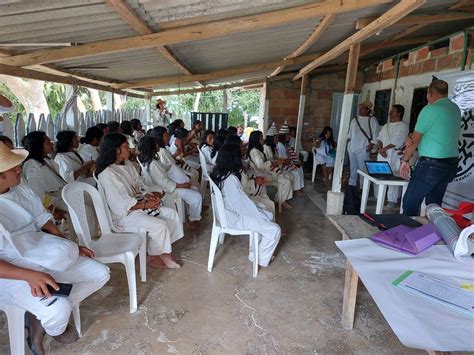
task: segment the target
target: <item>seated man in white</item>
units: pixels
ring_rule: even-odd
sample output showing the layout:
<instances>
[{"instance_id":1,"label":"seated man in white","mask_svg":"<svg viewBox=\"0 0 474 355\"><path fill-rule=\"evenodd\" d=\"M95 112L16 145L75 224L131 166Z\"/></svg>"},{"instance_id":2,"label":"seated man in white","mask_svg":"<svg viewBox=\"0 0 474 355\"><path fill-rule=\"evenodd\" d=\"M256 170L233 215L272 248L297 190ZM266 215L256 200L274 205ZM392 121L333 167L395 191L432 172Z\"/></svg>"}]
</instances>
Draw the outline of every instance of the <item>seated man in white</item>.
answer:
<instances>
[{"instance_id":1,"label":"seated man in white","mask_svg":"<svg viewBox=\"0 0 474 355\"><path fill-rule=\"evenodd\" d=\"M44 208L42 202L28 186L20 184L22 171L20 165L29 153L23 150L11 150L0 142L0 303L18 305L27 311L26 317L29 333L28 344L34 354L44 354L43 340L45 332L62 343L74 341L77 337L74 327L68 327L72 306L78 304L90 295L101 288L109 279L109 270L107 266L93 260L94 254L92 250L78 245L66 239L51 221L52 216ZM57 282L74 284L68 298L51 296L47 286L58 289Z\"/></svg>"},{"instance_id":2,"label":"seated man in white","mask_svg":"<svg viewBox=\"0 0 474 355\"><path fill-rule=\"evenodd\" d=\"M103 130L96 126L94 126L87 129L85 136L80 139L81 144L78 149L78 153L81 157L83 161L96 161L99 154L99 147L102 141L104 135Z\"/></svg>"},{"instance_id":3,"label":"seated man in white","mask_svg":"<svg viewBox=\"0 0 474 355\"><path fill-rule=\"evenodd\" d=\"M149 257L149 264L154 267L161 268L177 268L181 267L174 260L171 254L171 244L183 237L183 226L175 209L160 206L162 195L152 188L145 185L135 168L128 160L130 155L127 138L123 135L118 133L109 133L104 138L97 163L96 173L99 183L99 188L103 190L106 202L110 210L114 224L119 229L123 227L135 228L140 227L146 229L148 238L147 245Z\"/></svg>"},{"instance_id":4,"label":"seated man in white","mask_svg":"<svg viewBox=\"0 0 474 355\"><path fill-rule=\"evenodd\" d=\"M169 178L166 170L160 160L156 156L158 147L155 139L150 136L144 136L138 145L140 153L138 158L143 167L148 171L144 175L150 178L146 181L147 185L155 185L161 188L166 194L170 195L175 192L187 204L189 211L189 222L187 222L187 226L193 228L200 228L197 222L201 220L202 202L202 197L200 192L192 188L191 183L176 183Z\"/></svg>"},{"instance_id":5,"label":"seated man in white","mask_svg":"<svg viewBox=\"0 0 474 355\"><path fill-rule=\"evenodd\" d=\"M240 147L235 144L224 144L220 151L211 177L222 192L225 211L229 227L234 229L251 230L260 234L259 250L259 265L264 267L268 266L280 239L281 233L280 226L272 221L273 217L271 213L265 209L263 205L255 203L248 197L244 191L240 181L240 173L242 166ZM253 245L250 249L249 260L253 261Z\"/></svg>"}]
</instances>

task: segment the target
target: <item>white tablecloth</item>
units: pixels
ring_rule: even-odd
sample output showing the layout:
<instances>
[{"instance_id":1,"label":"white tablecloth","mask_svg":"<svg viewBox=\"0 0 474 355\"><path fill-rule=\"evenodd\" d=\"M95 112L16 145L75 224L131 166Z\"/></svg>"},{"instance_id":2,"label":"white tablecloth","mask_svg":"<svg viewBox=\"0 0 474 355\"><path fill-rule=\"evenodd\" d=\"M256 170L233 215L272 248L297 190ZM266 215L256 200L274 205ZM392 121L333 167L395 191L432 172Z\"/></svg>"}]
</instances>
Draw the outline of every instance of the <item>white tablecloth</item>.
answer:
<instances>
[{"instance_id":1,"label":"white tablecloth","mask_svg":"<svg viewBox=\"0 0 474 355\"><path fill-rule=\"evenodd\" d=\"M382 247L368 239L364 238L355 240L337 241L337 245L351 263L392 329L403 344L408 347L430 350L447 351L474 351L474 320L445 306L436 303L392 285L392 281L407 270L417 271L437 278L456 285L464 283L474 283L474 268L456 260L452 253L446 245L435 245L417 256L412 256Z\"/></svg>"}]
</instances>

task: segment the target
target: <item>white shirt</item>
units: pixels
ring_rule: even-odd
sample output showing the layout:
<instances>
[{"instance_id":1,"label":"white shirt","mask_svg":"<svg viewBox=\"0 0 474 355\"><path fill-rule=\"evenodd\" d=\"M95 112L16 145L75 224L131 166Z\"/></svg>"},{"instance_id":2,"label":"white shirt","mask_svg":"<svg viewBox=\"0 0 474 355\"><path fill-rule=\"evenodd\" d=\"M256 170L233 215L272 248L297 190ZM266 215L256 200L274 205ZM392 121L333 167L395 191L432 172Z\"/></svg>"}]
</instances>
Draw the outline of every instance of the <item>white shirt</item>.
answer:
<instances>
[{"instance_id":1,"label":"white shirt","mask_svg":"<svg viewBox=\"0 0 474 355\"><path fill-rule=\"evenodd\" d=\"M167 127L171 122L171 114L164 110L160 112L159 108L154 111L154 115L153 126L160 126Z\"/></svg>"},{"instance_id":2,"label":"white shirt","mask_svg":"<svg viewBox=\"0 0 474 355\"><path fill-rule=\"evenodd\" d=\"M55 161L46 158L44 165L33 159L27 160L23 165L23 178L26 183L35 193L39 197L41 201L44 201L46 194L49 194L51 198L51 203L55 205L62 201L61 193L62 189L66 184L66 182L59 174L59 168Z\"/></svg>"},{"instance_id":3,"label":"white shirt","mask_svg":"<svg viewBox=\"0 0 474 355\"><path fill-rule=\"evenodd\" d=\"M26 184L21 184L0 195L0 259L15 265L36 270L43 270L47 268L53 270L64 270L75 262L78 256L78 245L63 238L56 237L40 230L53 217L45 209L41 201L31 189Z\"/></svg>"},{"instance_id":4,"label":"white shirt","mask_svg":"<svg viewBox=\"0 0 474 355\"><path fill-rule=\"evenodd\" d=\"M176 182L175 182L169 178L168 173L160 160L154 159L148 167L143 167L148 170L144 176L149 175L150 181L147 180L146 183L149 185L156 185L160 187L164 191L168 194L170 194L174 192L176 188Z\"/></svg>"},{"instance_id":5,"label":"white shirt","mask_svg":"<svg viewBox=\"0 0 474 355\"><path fill-rule=\"evenodd\" d=\"M383 147L393 144L395 148L390 149L387 152L387 158L385 158L378 154L378 160L385 161L389 162L393 170L399 170L399 157L397 153L396 148L397 148L402 147L409 132L409 128L407 124L402 121L398 122L390 122L383 126L376 140L381 140Z\"/></svg>"},{"instance_id":6,"label":"white shirt","mask_svg":"<svg viewBox=\"0 0 474 355\"><path fill-rule=\"evenodd\" d=\"M255 169L267 171L271 171L271 161L266 159L265 154L257 149L256 147L249 152L250 163Z\"/></svg>"},{"instance_id":7,"label":"white shirt","mask_svg":"<svg viewBox=\"0 0 474 355\"><path fill-rule=\"evenodd\" d=\"M264 153L267 159L271 161L274 161L276 157L275 158L275 154L273 152L271 147L265 144L264 146L263 144L264 152Z\"/></svg>"},{"instance_id":8,"label":"white shirt","mask_svg":"<svg viewBox=\"0 0 474 355\"><path fill-rule=\"evenodd\" d=\"M287 151L285 145L283 143L279 142L278 142L276 146L276 150L279 158L286 159L288 159Z\"/></svg>"},{"instance_id":9,"label":"white shirt","mask_svg":"<svg viewBox=\"0 0 474 355\"><path fill-rule=\"evenodd\" d=\"M59 173L66 182L70 183L75 181L74 175L74 171L78 169L86 162L81 160L74 152L67 152L65 153L59 153L55 155L54 161L58 164L59 168ZM82 175L77 178L77 181L81 181L89 184L93 186L97 185L93 177L86 177Z\"/></svg>"},{"instance_id":10,"label":"white shirt","mask_svg":"<svg viewBox=\"0 0 474 355\"><path fill-rule=\"evenodd\" d=\"M372 116L370 117L359 116L353 119L350 124L348 139L350 140L347 147L348 151L354 153L358 153L366 150L369 142L357 124L356 119L359 121L361 128L365 131L368 136L372 138L371 143L375 143L379 132L379 125L376 118ZM369 118L370 120L370 130L369 127Z\"/></svg>"},{"instance_id":11,"label":"white shirt","mask_svg":"<svg viewBox=\"0 0 474 355\"><path fill-rule=\"evenodd\" d=\"M90 161L91 160L96 161L99 155L99 148L90 144L85 143L87 144L82 144L78 149L78 154L80 155L84 162Z\"/></svg>"}]
</instances>

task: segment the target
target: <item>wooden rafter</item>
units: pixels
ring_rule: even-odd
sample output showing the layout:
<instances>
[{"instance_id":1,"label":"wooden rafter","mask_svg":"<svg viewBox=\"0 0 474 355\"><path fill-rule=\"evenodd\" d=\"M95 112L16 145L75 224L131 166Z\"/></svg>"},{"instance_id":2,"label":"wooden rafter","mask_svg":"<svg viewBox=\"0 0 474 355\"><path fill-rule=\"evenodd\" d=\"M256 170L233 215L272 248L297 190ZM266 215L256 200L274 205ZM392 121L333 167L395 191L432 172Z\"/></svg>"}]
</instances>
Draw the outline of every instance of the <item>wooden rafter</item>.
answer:
<instances>
[{"instance_id":1,"label":"wooden rafter","mask_svg":"<svg viewBox=\"0 0 474 355\"><path fill-rule=\"evenodd\" d=\"M202 88L187 89L181 90L159 91L153 92L152 96L163 96L181 94L194 93L211 91L228 89L229 88L240 87L254 85L261 84L265 83L265 78L258 78L260 79L249 80L231 84L211 86L202 87Z\"/></svg>"},{"instance_id":2,"label":"wooden rafter","mask_svg":"<svg viewBox=\"0 0 474 355\"><path fill-rule=\"evenodd\" d=\"M295 58L301 55L305 52L320 38L324 31L328 28L335 18L335 14L326 14L320 22L315 28L311 35L295 50L290 54L283 59L286 60ZM270 77L276 76L284 69L285 65L277 67L269 76Z\"/></svg>"},{"instance_id":3,"label":"wooden rafter","mask_svg":"<svg viewBox=\"0 0 474 355\"><path fill-rule=\"evenodd\" d=\"M250 16L244 16L226 20L175 28L150 34L93 42L65 48L40 50L7 58L0 58L0 63L15 66L27 66L90 56L108 53L124 51L141 48L149 48L177 43L202 40L211 38L222 37L236 33L248 32L273 27L320 17L330 13L334 14L358 10L364 8L391 2L391 0L346 0L342 2L338 0L333 0L304 5L282 10L278 10Z\"/></svg>"},{"instance_id":4,"label":"wooden rafter","mask_svg":"<svg viewBox=\"0 0 474 355\"><path fill-rule=\"evenodd\" d=\"M429 24L470 19L474 19L474 13L462 11L455 11L450 10L446 11L433 13L419 13L408 16L396 22L396 25L414 25ZM356 29L361 29L365 27L376 19L375 17L369 17L367 18L359 19L356 24Z\"/></svg>"},{"instance_id":5,"label":"wooden rafter","mask_svg":"<svg viewBox=\"0 0 474 355\"><path fill-rule=\"evenodd\" d=\"M310 73L311 71L327 62L336 58L348 50L350 46L361 42L370 37L381 30L390 26L397 22L404 17L421 6L426 3L426 0L403 0L396 5L368 25L337 45L320 57L316 59L301 69L298 74L294 78L294 80L298 80L304 75Z\"/></svg>"},{"instance_id":6,"label":"wooden rafter","mask_svg":"<svg viewBox=\"0 0 474 355\"><path fill-rule=\"evenodd\" d=\"M143 21L127 3L125 0L105 0L106 4L110 7L126 22L140 35L146 35L154 33L150 28L145 21ZM158 46L157 48L161 55L183 72L187 75L191 75L192 73L189 68L179 61L169 48L165 46ZM197 83L204 86L204 83Z\"/></svg>"},{"instance_id":7,"label":"wooden rafter","mask_svg":"<svg viewBox=\"0 0 474 355\"><path fill-rule=\"evenodd\" d=\"M92 88L94 89L112 92L121 95L125 95L131 97L142 98L143 100L146 96L124 91L112 88L110 86L106 86L97 84L87 81L82 80L69 76L64 76L52 74L21 68L0 64L0 74L2 74L24 78L47 81L71 85L77 85Z\"/></svg>"}]
</instances>

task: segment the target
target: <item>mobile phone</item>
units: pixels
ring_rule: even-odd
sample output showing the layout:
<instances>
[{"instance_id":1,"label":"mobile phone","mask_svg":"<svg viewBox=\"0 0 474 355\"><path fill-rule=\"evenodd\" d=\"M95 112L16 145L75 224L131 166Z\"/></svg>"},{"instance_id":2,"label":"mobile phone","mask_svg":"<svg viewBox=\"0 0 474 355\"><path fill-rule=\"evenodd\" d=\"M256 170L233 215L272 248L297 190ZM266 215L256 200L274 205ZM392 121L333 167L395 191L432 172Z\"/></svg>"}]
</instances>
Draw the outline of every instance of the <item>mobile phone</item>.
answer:
<instances>
[{"instance_id":1,"label":"mobile phone","mask_svg":"<svg viewBox=\"0 0 474 355\"><path fill-rule=\"evenodd\" d=\"M54 288L49 285L48 284L48 289L51 295L54 296L63 297L67 297L70 295L73 285L68 283L57 283L58 287L59 285L59 290L55 290Z\"/></svg>"}]
</instances>

